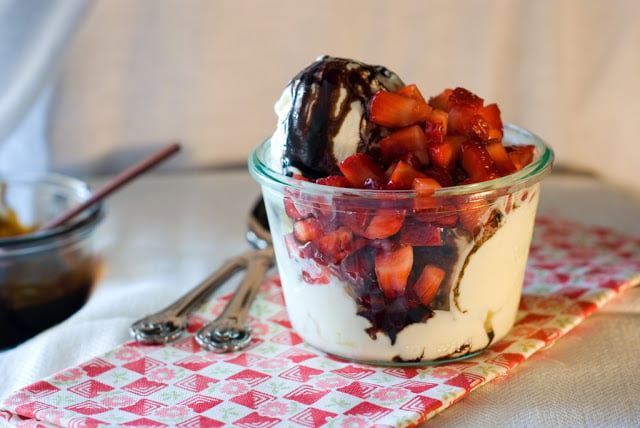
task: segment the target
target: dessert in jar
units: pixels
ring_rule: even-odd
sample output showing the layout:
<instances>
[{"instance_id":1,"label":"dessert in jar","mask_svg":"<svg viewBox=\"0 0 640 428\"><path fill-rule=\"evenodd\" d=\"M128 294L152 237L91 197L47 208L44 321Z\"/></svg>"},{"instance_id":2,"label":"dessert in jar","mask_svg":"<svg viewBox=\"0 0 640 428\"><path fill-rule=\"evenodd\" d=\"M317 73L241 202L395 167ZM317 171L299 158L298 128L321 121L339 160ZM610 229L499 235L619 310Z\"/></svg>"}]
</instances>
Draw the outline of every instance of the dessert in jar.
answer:
<instances>
[{"instance_id":1,"label":"dessert in jar","mask_svg":"<svg viewBox=\"0 0 640 428\"><path fill-rule=\"evenodd\" d=\"M542 140L525 130L512 125L503 126L498 106L463 88L446 89L427 100L415 84L407 85L391 70L348 59L321 57L293 78L276 104L279 121L273 136L257 147L249 158L250 171L262 186L287 309L293 327L307 343L337 357L377 364L425 364L462 358L478 353L505 336L515 321L536 212L540 181L552 169L553 153Z\"/></svg>"}]
</instances>

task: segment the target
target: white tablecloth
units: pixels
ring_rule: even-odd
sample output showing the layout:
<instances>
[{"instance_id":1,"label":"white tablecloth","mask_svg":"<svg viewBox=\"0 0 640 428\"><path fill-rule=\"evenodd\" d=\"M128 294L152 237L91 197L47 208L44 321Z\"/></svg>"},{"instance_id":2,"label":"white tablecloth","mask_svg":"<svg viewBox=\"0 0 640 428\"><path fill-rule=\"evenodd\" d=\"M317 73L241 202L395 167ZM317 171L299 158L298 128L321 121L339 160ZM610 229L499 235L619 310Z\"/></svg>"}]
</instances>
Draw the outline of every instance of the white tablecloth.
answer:
<instances>
[{"instance_id":1,"label":"white tablecloth","mask_svg":"<svg viewBox=\"0 0 640 428\"><path fill-rule=\"evenodd\" d=\"M64 368L81 363L128 340L128 327L135 319L164 307L217 268L227 258L249 248L244 239L246 213L259 194L259 188L245 170L178 175L148 175L129 185L107 201L107 215L97 234L98 244L104 255L104 271L87 305L68 320L12 350L0 352L0 397ZM636 377L640 370L640 288L634 288L608 304L551 347L539 352L505 378L498 379L475 391L429 422L429 426L574 426L640 426L640 384ZM554 173L543 184L540 214L572 218L586 223L608 226L640 237L640 196L626 193L588 177ZM234 286L233 279L222 292ZM552 378L554 387L548 387Z\"/></svg>"}]
</instances>

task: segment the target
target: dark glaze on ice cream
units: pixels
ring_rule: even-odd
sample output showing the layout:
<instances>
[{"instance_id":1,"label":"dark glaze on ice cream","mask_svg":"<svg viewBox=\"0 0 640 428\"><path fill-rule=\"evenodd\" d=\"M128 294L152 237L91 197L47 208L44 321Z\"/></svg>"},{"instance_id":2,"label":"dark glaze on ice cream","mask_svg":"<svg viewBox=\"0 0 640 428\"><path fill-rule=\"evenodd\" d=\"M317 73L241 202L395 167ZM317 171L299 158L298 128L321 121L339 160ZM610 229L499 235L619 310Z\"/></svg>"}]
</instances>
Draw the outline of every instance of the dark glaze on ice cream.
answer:
<instances>
[{"instance_id":1,"label":"dark glaze on ice cream","mask_svg":"<svg viewBox=\"0 0 640 428\"><path fill-rule=\"evenodd\" d=\"M336 145L341 144L338 137L340 133L359 133L359 141L353 153L364 151L370 152L387 130L366 120L366 106L372 95L380 89L395 90L405 85L397 75L384 67L364 64L353 60L324 56L307 67L292 79L287 89L291 97L291 106L285 118L281 118L286 138L283 149L282 166L284 174L301 173L308 178L316 178L339 173L336 154L339 150ZM359 127L350 130L344 127Z\"/></svg>"}]
</instances>

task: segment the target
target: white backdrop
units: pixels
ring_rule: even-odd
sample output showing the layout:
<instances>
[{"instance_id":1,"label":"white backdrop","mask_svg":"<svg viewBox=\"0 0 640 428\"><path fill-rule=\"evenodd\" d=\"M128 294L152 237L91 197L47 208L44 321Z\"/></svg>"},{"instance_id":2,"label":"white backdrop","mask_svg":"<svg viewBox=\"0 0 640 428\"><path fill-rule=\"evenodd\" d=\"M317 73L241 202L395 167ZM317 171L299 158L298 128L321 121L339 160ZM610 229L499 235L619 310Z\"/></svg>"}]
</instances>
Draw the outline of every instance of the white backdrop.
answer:
<instances>
[{"instance_id":1,"label":"white backdrop","mask_svg":"<svg viewBox=\"0 0 640 428\"><path fill-rule=\"evenodd\" d=\"M51 149L51 169L78 174L112 173L153 148L174 139L184 142L185 153L165 168L199 168L242 163L252 147L272 132L276 124L272 106L291 76L322 53L386 65L401 75L407 83L416 82L428 96L446 87L464 86L502 107L504 119L528 128L547 139L556 150L559 165L594 171L623 186L640 187L639 149L640 122L637 118L640 95L640 2L633 0L457 0L414 0L410 1L350 0L257 2L250 0L97 0L70 46L53 99L47 130Z\"/></svg>"}]
</instances>

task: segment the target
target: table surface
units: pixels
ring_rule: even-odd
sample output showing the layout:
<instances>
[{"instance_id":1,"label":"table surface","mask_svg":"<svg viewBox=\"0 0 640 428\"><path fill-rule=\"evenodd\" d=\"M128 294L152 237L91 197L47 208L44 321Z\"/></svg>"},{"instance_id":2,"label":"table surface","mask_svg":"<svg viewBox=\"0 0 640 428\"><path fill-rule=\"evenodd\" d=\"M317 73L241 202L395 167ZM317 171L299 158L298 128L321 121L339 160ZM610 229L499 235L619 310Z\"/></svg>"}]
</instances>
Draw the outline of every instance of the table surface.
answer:
<instances>
[{"instance_id":1,"label":"table surface","mask_svg":"<svg viewBox=\"0 0 640 428\"><path fill-rule=\"evenodd\" d=\"M0 353L0 397L69 366L79 364L128 340L128 327L135 319L164 307L221 265L225 259L249 248L244 239L247 212L259 194L259 187L243 169L182 174L151 174L141 178L107 200L107 216L97 232L97 243L104 256L104 271L88 303L71 318L14 349ZM506 377L497 379L477 390L430 421L429 426L450 426L456 424L480 426L640 426L640 383L635 376L640 370L640 287L626 292L587 319L554 345L537 353ZM608 185L588 176L554 172L543 184L539 213L548 216L561 216L590 224L607 226L631 235L640 236L640 197ZM220 293L227 291L236 284L232 279ZM102 180L92 180L97 187Z\"/></svg>"}]
</instances>

